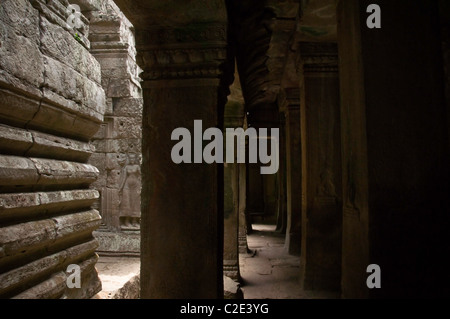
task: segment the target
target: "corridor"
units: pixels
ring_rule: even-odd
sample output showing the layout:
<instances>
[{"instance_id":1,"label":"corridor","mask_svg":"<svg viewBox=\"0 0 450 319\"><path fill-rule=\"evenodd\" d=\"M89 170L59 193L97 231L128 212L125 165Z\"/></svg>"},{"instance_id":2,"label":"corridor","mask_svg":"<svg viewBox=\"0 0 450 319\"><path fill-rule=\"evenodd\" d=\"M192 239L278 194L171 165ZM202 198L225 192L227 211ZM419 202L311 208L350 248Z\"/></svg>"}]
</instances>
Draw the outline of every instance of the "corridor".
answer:
<instances>
[{"instance_id":1,"label":"corridor","mask_svg":"<svg viewBox=\"0 0 450 319\"><path fill-rule=\"evenodd\" d=\"M303 291L300 286L299 278L300 258L296 256L288 255L284 248L284 235L275 232L275 226L270 225L254 224L252 234L248 235L248 245L252 253L240 255L240 271L243 282L242 287L245 299L335 299L340 297L338 293L318 291Z\"/></svg>"}]
</instances>

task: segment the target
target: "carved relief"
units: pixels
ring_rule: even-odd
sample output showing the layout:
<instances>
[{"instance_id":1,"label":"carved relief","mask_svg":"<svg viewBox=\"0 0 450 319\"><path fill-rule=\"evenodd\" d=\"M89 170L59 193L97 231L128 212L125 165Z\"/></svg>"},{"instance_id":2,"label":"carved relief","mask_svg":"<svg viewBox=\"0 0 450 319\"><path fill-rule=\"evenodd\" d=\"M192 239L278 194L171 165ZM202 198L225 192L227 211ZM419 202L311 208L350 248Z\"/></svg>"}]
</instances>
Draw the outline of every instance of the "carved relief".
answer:
<instances>
[{"instance_id":1,"label":"carved relief","mask_svg":"<svg viewBox=\"0 0 450 319\"><path fill-rule=\"evenodd\" d=\"M152 29L142 30L137 31L137 40L140 50L139 62L144 70L143 80L196 78L218 78L221 74L220 65L226 60L227 34L227 28L225 24L199 24L197 25L191 25L178 28L164 28L156 27Z\"/></svg>"},{"instance_id":2,"label":"carved relief","mask_svg":"<svg viewBox=\"0 0 450 319\"><path fill-rule=\"evenodd\" d=\"M128 154L128 161L127 165L124 165L121 176L120 188L120 204L119 208L120 212L121 225L122 229L139 229L140 225L141 207L140 197L141 189L141 180L140 157L136 154Z\"/></svg>"}]
</instances>

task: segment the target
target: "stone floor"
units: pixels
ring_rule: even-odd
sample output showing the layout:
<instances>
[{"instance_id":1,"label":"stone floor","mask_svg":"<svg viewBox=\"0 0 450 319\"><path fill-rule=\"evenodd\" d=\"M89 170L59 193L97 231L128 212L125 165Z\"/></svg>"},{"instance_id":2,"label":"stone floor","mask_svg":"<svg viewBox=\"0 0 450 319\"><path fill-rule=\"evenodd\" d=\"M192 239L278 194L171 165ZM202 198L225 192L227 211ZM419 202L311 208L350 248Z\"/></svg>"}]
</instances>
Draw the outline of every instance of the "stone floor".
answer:
<instances>
[{"instance_id":1,"label":"stone floor","mask_svg":"<svg viewBox=\"0 0 450 319\"><path fill-rule=\"evenodd\" d=\"M248 245L252 254L240 254L240 269L243 282L242 288L245 299L334 299L339 298L338 294L326 292L313 292L303 291L300 287L299 281L300 263L300 258L286 254L284 247L284 236L274 232L276 226L268 225L253 225L254 232L248 236Z\"/></svg>"},{"instance_id":2,"label":"stone floor","mask_svg":"<svg viewBox=\"0 0 450 319\"><path fill-rule=\"evenodd\" d=\"M140 258L132 257L108 257L100 256L100 257L96 266L100 279L102 282L102 291L94 297L97 299L112 299L116 293L125 286L125 284L138 274L140 270Z\"/></svg>"},{"instance_id":3,"label":"stone floor","mask_svg":"<svg viewBox=\"0 0 450 319\"><path fill-rule=\"evenodd\" d=\"M326 292L308 292L301 289L299 283L299 277L300 258L286 254L284 247L284 236L274 232L274 226L268 225L253 225L254 232L248 236L248 244L252 254L240 254L241 276L243 280L242 289L245 299L332 299L339 298L338 294ZM99 299L108 299L117 298L117 293L134 277L140 272L140 259L129 257L100 257L96 267L104 289L94 298Z\"/></svg>"}]
</instances>

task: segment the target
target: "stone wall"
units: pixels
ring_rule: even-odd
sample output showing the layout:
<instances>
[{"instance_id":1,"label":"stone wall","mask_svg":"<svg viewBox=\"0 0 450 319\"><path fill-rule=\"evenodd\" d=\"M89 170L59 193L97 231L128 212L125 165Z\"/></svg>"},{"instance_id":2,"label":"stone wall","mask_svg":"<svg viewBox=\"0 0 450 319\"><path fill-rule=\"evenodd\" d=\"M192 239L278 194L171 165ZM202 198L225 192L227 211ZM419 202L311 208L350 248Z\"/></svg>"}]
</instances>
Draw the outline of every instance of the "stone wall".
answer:
<instances>
[{"instance_id":1,"label":"stone wall","mask_svg":"<svg viewBox=\"0 0 450 319\"><path fill-rule=\"evenodd\" d=\"M90 141L102 124L106 106L105 92L102 88L100 63L90 54L89 25L86 15L81 16L82 27L77 30L71 29L66 22L69 15L66 10L69 3L65 0L6 0L0 2L0 298L90 298L102 288L95 269L98 243L91 234L101 223L100 213L91 207L99 197L99 192L89 187L99 177L99 169L87 163L96 148ZM67 266L75 263L81 267L81 289L69 289L66 284L68 275ZM89 1L76 1L85 10L94 10Z\"/></svg>"},{"instance_id":2,"label":"stone wall","mask_svg":"<svg viewBox=\"0 0 450 319\"><path fill-rule=\"evenodd\" d=\"M107 255L139 255L140 249L140 210L141 176L140 165L141 161L142 117L143 102L139 76L141 71L136 62L136 54L134 32L133 26L114 3L109 0L103 0L103 8L91 20L90 30L91 52L101 64L102 85L106 92L107 104L105 119L102 128L94 138L93 142L96 147L96 153L90 158L90 163L100 169L100 177L92 186L100 191L101 198L98 204L103 220L102 226L94 236L99 240L100 246L97 252Z\"/></svg>"}]
</instances>

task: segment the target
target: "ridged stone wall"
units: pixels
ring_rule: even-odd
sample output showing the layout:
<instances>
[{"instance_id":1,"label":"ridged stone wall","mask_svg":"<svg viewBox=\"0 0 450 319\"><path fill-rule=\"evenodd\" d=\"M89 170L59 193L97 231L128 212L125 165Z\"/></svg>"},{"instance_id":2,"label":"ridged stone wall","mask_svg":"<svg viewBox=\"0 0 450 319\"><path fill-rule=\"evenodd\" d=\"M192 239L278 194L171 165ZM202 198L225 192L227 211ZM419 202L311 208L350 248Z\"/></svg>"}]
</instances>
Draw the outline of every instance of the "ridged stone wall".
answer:
<instances>
[{"instance_id":1,"label":"ridged stone wall","mask_svg":"<svg viewBox=\"0 0 450 319\"><path fill-rule=\"evenodd\" d=\"M85 16L80 16L83 26L77 30L71 29L66 22L69 15L66 11L69 2L63 0L5 0L0 2L0 298L90 298L102 288L95 269L97 242L91 234L101 223L100 213L91 207L99 197L99 191L90 188L100 174L97 168L86 163L95 150L90 141L99 129L102 123L106 105L105 93L101 85L101 64L89 53L90 45L88 40L89 23ZM77 264L81 270L81 289L69 289L66 283L68 277L67 266Z\"/></svg>"}]
</instances>

